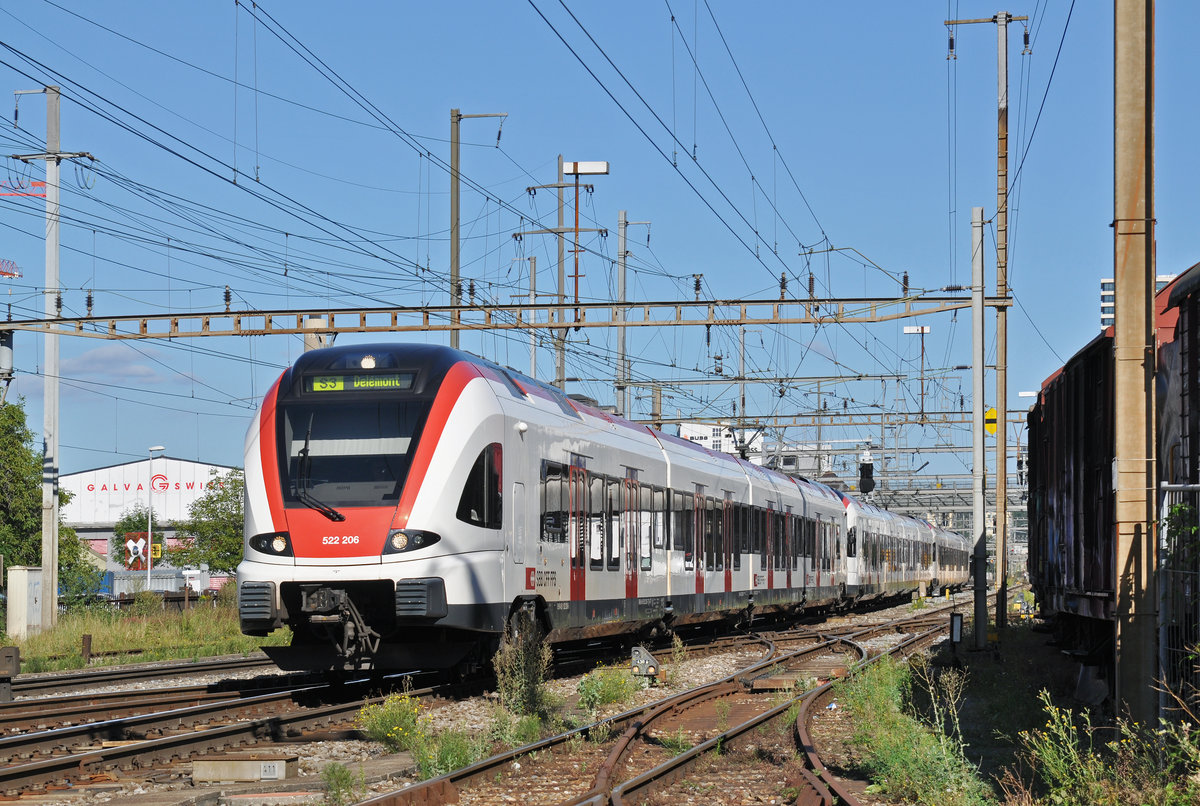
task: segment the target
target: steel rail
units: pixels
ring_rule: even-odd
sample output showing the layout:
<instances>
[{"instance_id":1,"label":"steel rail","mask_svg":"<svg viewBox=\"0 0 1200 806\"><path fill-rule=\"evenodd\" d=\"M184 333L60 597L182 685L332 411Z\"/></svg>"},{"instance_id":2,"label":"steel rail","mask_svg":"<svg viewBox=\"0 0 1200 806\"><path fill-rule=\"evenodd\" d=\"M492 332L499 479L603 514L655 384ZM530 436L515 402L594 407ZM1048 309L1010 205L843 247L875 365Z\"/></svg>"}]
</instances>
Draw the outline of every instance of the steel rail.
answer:
<instances>
[{"instance_id":1,"label":"steel rail","mask_svg":"<svg viewBox=\"0 0 1200 806\"><path fill-rule=\"evenodd\" d=\"M47 691L59 692L118 682L242 670L275 666L274 662L262 654L245 657L231 657L147 666L112 666L77 672L29 675L19 675L12 680L14 695L30 696Z\"/></svg>"}]
</instances>

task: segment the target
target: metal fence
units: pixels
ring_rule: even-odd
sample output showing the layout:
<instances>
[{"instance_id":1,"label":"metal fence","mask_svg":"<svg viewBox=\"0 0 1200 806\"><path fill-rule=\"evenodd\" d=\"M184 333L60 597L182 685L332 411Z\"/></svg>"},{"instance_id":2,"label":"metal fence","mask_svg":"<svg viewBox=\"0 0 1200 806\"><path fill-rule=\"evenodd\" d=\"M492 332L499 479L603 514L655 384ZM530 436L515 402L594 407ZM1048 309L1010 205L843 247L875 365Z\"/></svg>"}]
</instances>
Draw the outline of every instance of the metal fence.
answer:
<instances>
[{"instance_id":1,"label":"metal fence","mask_svg":"<svg viewBox=\"0 0 1200 806\"><path fill-rule=\"evenodd\" d=\"M1162 693L1160 703L1162 716L1177 719L1184 716L1179 703L1184 703L1194 717L1200 715L1200 485L1162 484L1159 538L1159 660L1163 683L1168 691Z\"/></svg>"}]
</instances>

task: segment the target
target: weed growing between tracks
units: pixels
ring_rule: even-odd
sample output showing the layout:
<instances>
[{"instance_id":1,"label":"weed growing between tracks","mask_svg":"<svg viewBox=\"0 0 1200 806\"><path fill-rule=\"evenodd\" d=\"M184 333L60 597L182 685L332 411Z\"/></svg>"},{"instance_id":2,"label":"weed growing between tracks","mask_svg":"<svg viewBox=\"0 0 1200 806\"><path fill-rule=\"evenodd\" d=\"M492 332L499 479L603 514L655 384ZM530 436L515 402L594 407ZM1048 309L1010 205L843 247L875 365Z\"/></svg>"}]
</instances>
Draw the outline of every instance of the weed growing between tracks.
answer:
<instances>
[{"instance_id":1,"label":"weed growing between tracks","mask_svg":"<svg viewBox=\"0 0 1200 806\"><path fill-rule=\"evenodd\" d=\"M579 707L594 713L603 706L628 701L641 686L630 674L628 667L622 666L604 666L590 672L579 682Z\"/></svg>"},{"instance_id":2,"label":"weed growing between tracks","mask_svg":"<svg viewBox=\"0 0 1200 806\"><path fill-rule=\"evenodd\" d=\"M885 658L859 671L853 678L838 684L838 700L854 715L855 733L853 741L861 748L865 773L872 779L872 790L904 802L948 806L989 803L992 799L990 789L964 755L956 714L963 683L961 679L948 679L951 673L936 677L926 671L919 674L918 679L930 701L937 703L933 718L921 714L912 704L914 673L908 664Z\"/></svg>"},{"instance_id":3,"label":"weed growing between tracks","mask_svg":"<svg viewBox=\"0 0 1200 806\"><path fill-rule=\"evenodd\" d=\"M51 630L29 636L17 642L21 652L24 673L84 668L81 651L82 635L92 635L92 653L107 653L102 657L92 657L91 666L146 661L191 659L224 654L254 653L260 645L284 645L290 642L290 631L281 629L264 638L245 636L240 633L235 595L224 595L184 612L164 611L160 597L148 594L127 611L119 611L104 602L62 614L57 625Z\"/></svg>"},{"instance_id":4,"label":"weed growing between tracks","mask_svg":"<svg viewBox=\"0 0 1200 806\"><path fill-rule=\"evenodd\" d=\"M345 806L359 801L365 796L367 789L364 775L361 770L357 776L346 766L337 762L332 762L323 769L321 776L326 788L326 794L323 801L328 806Z\"/></svg>"},{"instance_id":5,"label":"weed growing between tracks","mask_svg":"<svg viewBox=\"0 0 1200 806\"><path fill-rule=\"evenodd\" d=\"M552 657L552 648L543 641L541 631L526 613L518 613L513 617L518 620L506 637L493 659L499 697L505 708L517 715L543 715L550 706L544 684Z\"/></svg>"}]
</instances>

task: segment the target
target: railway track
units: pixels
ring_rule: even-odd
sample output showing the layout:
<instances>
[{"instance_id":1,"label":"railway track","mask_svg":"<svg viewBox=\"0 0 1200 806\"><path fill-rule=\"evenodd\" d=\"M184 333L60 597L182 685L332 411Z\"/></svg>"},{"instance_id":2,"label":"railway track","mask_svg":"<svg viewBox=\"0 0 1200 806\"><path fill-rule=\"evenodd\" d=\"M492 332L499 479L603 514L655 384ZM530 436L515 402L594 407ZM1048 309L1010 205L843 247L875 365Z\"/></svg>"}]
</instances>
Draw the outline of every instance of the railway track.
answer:
<instances>
[{"instance_id":1,"label":"railway track","mask_svg":"<svg viewBox=\"0 0 1200 806\"><path fill-rule=\"evenodd\" d=\"M197 754L221 751L244 745L302 739L308 731L350 723L364 704L381 702L380 687L386 683L399 686L399 676L296 686L266 693L227 692L225 698L143 714L0 737L0 790L5 796L109 779L114 772L152 774L166 765ZM416 690L413 695L429 697L452 692L450 685Z\"/></svg>"},{"instance_id":2,"label":"railway track","mask_svg":"<svg viewBox=\"0 0 1200 806\"><path fill-rule=\"evenodd\" d=\"M768 649L761 658L734 674L695 689L487 759L453 773L363 801L372 806L401 806L460 802L486 806L511 803L582 804L685 802L684 793L669 790L684 779L693 791L711 770L715 782L723 780L719 762L735 747L785 779L765 783L766 789L822 792L820 780L810 771L778 772L798 747L794 722L807 692L824 690L849 669L877 655L863 643L894 635L887 652L910 653L949 629L946 615L922 614L918 617L846 631L844 636L825 636L809 627L759 638ZM747 802L746 793L739 792L726 802L711 790L692 803ZM811 803L833 802L827 790ZM748 767L739 763L738 775L745 780Z\"/></svg>"},{"instance_id":3,"label":"railway track","mask_svg":"<svg viewBox=\"0 0 1200 806\"><path fill-rule=\"evenodd\" d=\"M614 802L633 779L647 776L648 793L672 786L672 780L697 778L697 772L653 773L678 756L697 757L692 765L719 762L732 750L751 744L762 768L783 769L797 747L791 726L802 690L841 674L878 650L868 646L899 642L922 630L934 636L949 620L932 607L900 621L854 627L847 625L808 625L767 634L733 636L688 648L689 659L711 652L733 653L757 645L753 663L716 683L663 702L653 703L491 759L447 777L409 787L401 800L389 800L393 792L371 803L438 803L468 792L472 803L512 803L498 793L494 801L487 792L506 781L520 802L531 802L539 780L552 790L541 803ZM72 721L94 720L0 739L0 791L9 797L67 786L119 779L170 780L188 776L175 766L193 756L245 746L304 741L315 734L336 735L351 723L364 704L381 702L389 684L379 679L334 683L288 680L278 687L256 681L230 681L220 686L183 686L156 691L135 707L149 713L119 713L130 706L128 691L20 701L0 710L0 729L15 730L20 720L51 722L45 713L70 709ZM787 779L761 783L762 791L799 790L806 774L796 768ZM411 691L417 697L461 696L465 689L442 685ZM618 738L627 735L623 751L614 751ZM479 681L471 681L472 693L479 693ZM660 662L670 662L666 652L659 651ZM600 769L608 769L607 778L596 778ZM633 803L651 797L638 794Z\"/></svg>"},{"instance_id":4,"label":"railway track","mask_svg":"<svg viewBox=\"0 0 1200 806\"><path fill-rule=\"evenodd\" d=\"M276 665L264 655L249 655L178 662L114 666L63 673L44 673L16 676L11 683L15 697L33 697L51 693L80 690L100 686L174 677L249 671L256 669L273 669Z\"/></svg>"}]
</instances>

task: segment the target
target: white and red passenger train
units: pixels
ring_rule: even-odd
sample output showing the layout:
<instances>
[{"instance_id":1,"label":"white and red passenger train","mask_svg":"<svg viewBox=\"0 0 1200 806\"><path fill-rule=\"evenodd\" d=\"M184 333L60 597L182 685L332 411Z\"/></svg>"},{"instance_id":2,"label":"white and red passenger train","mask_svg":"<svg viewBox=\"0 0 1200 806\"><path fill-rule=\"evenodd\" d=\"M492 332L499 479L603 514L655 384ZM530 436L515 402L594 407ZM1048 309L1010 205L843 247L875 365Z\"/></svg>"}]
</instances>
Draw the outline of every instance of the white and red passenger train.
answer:
<instances>
[{"instance_id":1,"label":"white and red passenger train","mask_svg":"<svg viewBox=\"0 0 1200 806\"><path fill-rule=\"evenodd\" d=\"M258 636L285 624L293 628L293 646L270 650L281 667L297 668L350 666L447 668L486 657L518 612L532 613L551 641L635 635L656 629L846 605L856 600L961 586L967 579L968 546L962 537L846 497L826 486L772 471L605 413L556 389L480 358L442 346L378 344L337 347L305 353L270 389L246 436L245 556L238 569L238 604L242 632Z\"/></svg>"}]
</instances>

